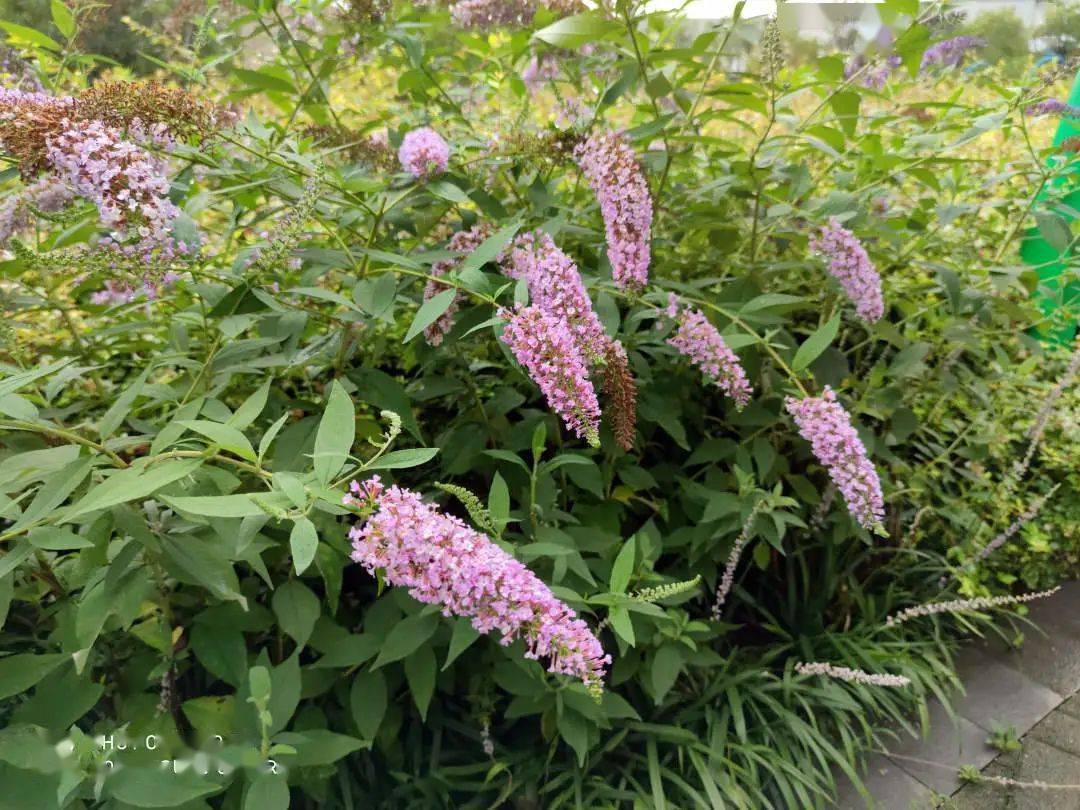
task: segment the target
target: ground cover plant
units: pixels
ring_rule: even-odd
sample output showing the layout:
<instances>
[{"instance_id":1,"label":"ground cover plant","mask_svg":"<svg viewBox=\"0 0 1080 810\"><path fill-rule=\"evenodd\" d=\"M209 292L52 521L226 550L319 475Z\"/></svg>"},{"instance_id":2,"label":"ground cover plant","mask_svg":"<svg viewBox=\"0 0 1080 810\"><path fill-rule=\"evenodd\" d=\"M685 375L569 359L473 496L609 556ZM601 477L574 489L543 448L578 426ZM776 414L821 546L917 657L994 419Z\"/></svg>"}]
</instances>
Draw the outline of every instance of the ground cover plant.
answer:
<instances>
[{"instance_id":1,"label":"ground cover plant","mask_svg":"<svg viewBox=\"0 0 1080 810\"><path fill-rule=\"evenodd\" d=\"M982 45L941 8L894 0L881 8L895 35L889 46L789 63L776 21L733 19L688 38L678 15L626 2L276 3L251 1L197 8L140 54L161 72L143 81L79 48L94 9L52 2L52 35L10 21L0 125L7 188L0 217L4 365L0 379L0 785L16 807L809 807L827 804L837 772L858 780L858 754L881 741L886 722L915 723L929 695L949 699L955 638L989 629L993 613L1038 597L1075 569L1077 510L1074 314L1065 295L1076 266L1068 195L1076 144L1049 145L1074 67L967 72ZM1065 276L1046 282L1017 256L1023 238L1046 240Z\"/></svg>"}]
</instances>

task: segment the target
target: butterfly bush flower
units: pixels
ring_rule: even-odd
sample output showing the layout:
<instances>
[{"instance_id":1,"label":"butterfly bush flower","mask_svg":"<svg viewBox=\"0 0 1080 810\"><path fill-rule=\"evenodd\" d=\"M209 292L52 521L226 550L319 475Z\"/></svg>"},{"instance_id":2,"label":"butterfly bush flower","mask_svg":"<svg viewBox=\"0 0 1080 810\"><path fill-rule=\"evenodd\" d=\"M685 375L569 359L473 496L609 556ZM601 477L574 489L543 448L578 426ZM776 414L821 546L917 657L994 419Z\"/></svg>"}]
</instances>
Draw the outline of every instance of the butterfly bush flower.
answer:
<instances>
[{"instance_id":1,"label":"butterfly bush flower","mask_svg":"<svg viewBox=\"0 0 1080 810\"><path fill-rule=\"evenodd\" d=\"M117 231L128 230L140 240L159 242L166 240L171 223L179 214L179 210L167 197L170 185L166 174L164 161L131 142L124 140L119 130L95 121L76 125L66 121L65 131L47 142L47 156L57 174L79 194L97 205L103 223Z\"/></svg>"},{"instance_id":2,"label":"butterfly bush flower","mask_svg":"<svg viewBox=\"0 0 1080 810\"><path fill-rule=\"evenodd\" d=\"M439 134L428 126L411 131L404 136L398 153L400 162L403 168L419 180L428 180L445 172L448 165L450 150L448 144Z\"/></svg>"},{"instance_id":3,"label":"butterfly bush flower","mask_svg":"<svg viewBox=\"0 0 1080 810\"><path fill-rule=\"evenodd\" d=\"M629 361L625 348L618 340L610 339L607 344L604 357L603 378L603 390L605 397L605 411L609 417L616 442L625 452L631 450L635 439L637 388L636 381L630 368Z\"/></svg>"},{"instance_id":4,"label":"butterfly bush flower","mask_svg":"<svg viewBox=\"0 0 1080 810\"><path fill-rule=\"evenodd\" d=\"M586 363L565 320L559 319L535 305L520 306L513 312L503 310L499 315L509 319L503 331L502 339L544 394L549 406L579 438L584 438L592 446L599 446L598 433L600 410L595 389L589 379Z\"/></svg>"},{"instance_id":5,"label":"butterfly bush flower","mask_svg":"<svg viewBox=\"0 0 1080 810\"><path fill-rule=\"evenodd\" d=\"M827 259L827 271L839 281L846 294L854 304L858 315L870 324L876 321L885 313L881 287L881 280L864 247L854 234L842 226L836 218L831 218L818 234L811 237L809 244L811 250Z\"/></svg>"},{"instance_id":6,"label":"butterfly bush flower","mask_svg":"<svg viewBox=\"0 0 1080 810\"><path fill-rule=\"evenodd\" d=\"M748 404L752 391L750 384L738 358L728 346L714 325L699 311L686 307L675 316L677 329L667 342L696 366L726 394L733 399L739 409Z\"/></svg>"},{"instance_id":7,"label":"butterfly bush flower","mask_svg":"<svg viewBox=\"0 0 1080 810\"><path fill-rule=\"evenodd\" d=\"M639 291L647 284L650 259L651 227L653 208L648 185L634 151L618 133L594 134L574 148L574 157L598 200L605 227L608 257L612 266L614 282L622 289Z\"/></svg>"},{"instance_id":8,"label":"butterfly bush flower","mask_svg":"<svg viewBox=\"0 0 1080 810\"><path fill-rule=\"evenodd\" d=\"M910 685L910 679L904 676L897 675L868 673L861 670L826 663L816 662L807 663L802 662L795 665L796 672L802 675L817 675L847 682L868 685L891 687L903 687Z\"/></svg>"},{"instance_id":9,"label":"butterfly bush flower","mask_svg":"<svg viewBox=\"0 0 1080 810\"><path fill-rule=\"evenodd\" d=\"M499 27L522 26L530 23L537 10L543 7L562 15L576 13L585 9L580 0L457 0L450 6L451 18L460 27L486 30Z\"/></svg>"},{"instance_id":10,"label":"butterfly bush flower","mask_svg":"<svg viewBox=\"0 0 1080 810\"><path fill-rule=\"evenodd\" d=\"M460 302L460 293L456 293L450 305L441 316L424 330L425 338L430 345L436 347L441 345L446 334L451 330ZM472 253L490 234L490 226L482 224L465 231L456 232L450 239L447 246L449 250L465 254ZM432 265L430 272L432 276L442 277L456 268L461 262L460 257L437 262ZM430 278L425 286L423 293L424 302L450 287Z\"/></svg>"},{"instance_id":11,"label":"butterfly bush flower","mask_svg":"<svg viewBox=\"0 0 1080 810\"><path fill-rule=\"evenodd\" d=\"M515 279L524 279L528 287L530 302L552 316L566 322L573 334L578 349L589 363L593 364L604 355L609 341L595 312L575 262L557 246L551 236L541 231L520 236L509 252L503 256L500 265L506 275Z\"/></svg>"},{"instance_id":12,"label":"butterfly bush flower","mask_svg":"<svg viewBox=\"0 0 1080 810\"><path fill-rule=\"evenodd\" d=\"M548 671L580 679L596 698L601 694L606 666L611 660L587 625L525 566L484 535L426 503L415 493L395 485L384 490L379 483L355 486L349 498L362 497L377 510L364 524L351 528L352 558L371 572L381 568L389 584L408 588L409 595L423 603L440 605L444 616L468 616L475 630L484 634L499 630L503 646L521 637L530 659L548 658Z\"/></svg>"},{"instance_id":13,"label":"butterfly bush flower","mask_svg":"<svg viewBox=\"0 0 1080 810\"><path fill-rule=\"evenodd\" d=\"M976 48L980 48L986 45L986 40L977 37L967 36L959 36L936 43L925 51L922 58L921 67L925 69L931 66L938 65L944 67L958 66L968 51Z\"/></svg>"},{"instance_id":14,"label":"butterfly bush flower","mask_svg":"<svg viewBox=\"0 0 1080 810\"><path fill-rule=\"evenodd\" d=\"M14 235L30 226L34 209L47 213L55 213L63 209L75 196L71 188L65 183L54 175L44 175L30 185L10 195L0 205L0 244L4 243Z\"/></svg>"},{"instance_id":15,"label":"butterfly bush flower","mask_svg":"<svg viewBox=\"0 0 1080 810\"><path fill-rule=\"evenodd\" d=\"M1025 111L1028 116L1035 116L1052 115L1071 118L1080 118L1080 107L1073 106L1056 99L1048 99L1028 106Z\"/></svg>"},{"instance_id":16,"label":"butterfly bush flower","mask_svg":"<svg viewBox=\"0 0 1080 810\"><path fill-rule=\"evenodd\" d=\"M869 529L877 527L884 517L884 501L879 477L847 413L830 387L826 386L820 397L787 398L784 405L794 419L801 436L811 444L813 454L828 471L831 478L845 499L849 511L860 525Z\"/></svg>"}]
</instances>

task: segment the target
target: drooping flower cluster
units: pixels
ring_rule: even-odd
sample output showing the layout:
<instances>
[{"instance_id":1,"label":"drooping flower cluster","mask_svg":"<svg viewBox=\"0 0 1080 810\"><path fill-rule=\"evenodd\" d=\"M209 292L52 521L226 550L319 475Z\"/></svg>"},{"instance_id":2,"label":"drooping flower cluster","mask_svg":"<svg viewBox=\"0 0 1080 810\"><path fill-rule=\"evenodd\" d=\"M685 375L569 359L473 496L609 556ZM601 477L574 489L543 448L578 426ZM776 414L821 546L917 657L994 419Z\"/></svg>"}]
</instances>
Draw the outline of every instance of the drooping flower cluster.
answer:
<instances>
[{"instance_id":1,"label":"drooping flower cluster","mask_svg":"<svg viewBox=\"0 0 1080 810\"><path fill-rule=\"evenodd\" d=\"M637 385L630 367L625 347L618 340L610 339L607 343L604 358L602 390L605 396L605 412L609 418L616 442L625 451L629 451L633 446L635 436L637 407Z\"/></svg>"},{"instance_id":2,"label":"drooping flower cluster","mask_svg":"<svg viewBox=\"0 0 1080 810\"><path fill-rule=\"evenodd\" d=\"M482 534L424 502L418 494L394 485L384 490L378 482L354 489L353 498L362 494L377 510L364 524L351 528L352 558L371 572L381 568L388 583L407 588L412 597L423 603L441 605L445 616L466 616L479 633L501 632L504 646L521 637L531 659L548 658L548 671L579 678L597 698L601 694L606 666L611 660L587 625L529 569Z\"/></svg>"},{"instance_id":3,"label":"drooping flower cluster","mask_svg":"<svg viewBox=\"0 0 1080 810\"><path fill-rule=\"evenodd\" d=\"M1008 595L993 597L981 597L926 604L910 607L888 617L885 624L889 627L894 627L918 617L949 613L986 610L990 608L1023 603L1050 596L1059 591L1060 585L1049 590L1018 595Z\"/></svg>"},{"instance_id":4,"label":"drooping flower cluster","mask_svg":"<svg viewBox=\"0 0 1080 810\"><path fill-rule=\"evenodd\" d=\"M743 524L730 552L720 581L717 586L714 604L712 610L713 620L720 621L722 613L722 609L733 586L735 573L742 554L748 541L756 519L765 504L764 498L754 506Z\"/></svg>"},{"instance_id":5,"label":"drooping flower cluster","mask_svg":"<svg viewBox=\"0 0 1080 810\"><path fill-rule=\"evenodd\" d=\"M1080 118L1080 107L1070 105L1057 99L1047 99L1028 106L1025 111L1028 116L1035 116L1052 115L1070 118Z\"/></svg>"},{"instance_id":6,"label":"drooping flower cluster","mask_svg":"<svg viewBox=\"0 0 1080 810\"><path fill-rule=\"evenodd\" d=\"M867 685L891 687L902 687L910 685L910 679L900 675L868 673L857 669L820 662L800 662L794 667L798 674L810 676L815 675L822 676L846 682Z\"/></svg>"},{"instance_id":7,"label":"drooping flower cluster","mask_svg":"<svg viewBox=\"0 0 1080 810\"><path fill-rule=\"evenodd\" d=\"M866 57L860 54L855 56L845 65L844 78L849 80L858 72L866 68L864 73L859 77L859 82L862 86L879 91L883 89L892 73L902 65L902 58L896 55L891 55L885 58L881 63L872 65L868 68Z\"/></svg>"},{"instance_id":8,"label":"drooping flower cluster","mask_svg":"<svg viewBox=\"0 0 1080 810\"><path fill-rule=\"evenodd\" d=\"M752 390L746 374L737 356L728 346L716 328L701 311L686 307L677 312L677 304L669 305L669 313L674 307L677 329L667 342L699 368L704 375L735 401L737 408L741 409L749 402Z\"/></svg>"},{"instance_id":9,"label":"drooping flower cluster","mask_svg":"<svg viewBox=\"0 0 1080 810\"><path fill-rule=\"evenodd\" d=\"M543 393L552 411L559 415L570 430L593 446L599 445L598 431L601 412L594 387L589 378L587 364L566 321L548 313L536 305L519 306L512 312L502 310L499 315L509 320L503 329L502 339L510 349L517 361L526 369Z\"/></svg>"},{"instance_id":10,"label":"drooping flower cluster","mask_svg":"<svg viewBox=\"0 0 1080 810\"><path fill-rule=\"evenodd\" d=\"M423 127L408 132L403 138L398 155L402 167L419 180L428 180L445 172L448 165L450 152L449 145L439 134L429 127Z\"/></svg>"},{"instance_id":11,"label":"drooping flower cluster","mask_svg":"<svg viewBox=\"0 0 1080 810\"><path fill-rule=\"evenodd\" d=\"M828 272L839 281L846 294L855 306L857 314L870 324L877 320L885 313L880 277L862 244L852 232L842 226L836 218L830 218L829 222L809 242L810 250L826 258Z\"/></svg>"},{"instance_id":12,"label":"drooping flower cluster","mask_svg":"<svg viewBox=\"0 0 1080 810\"><path fill-rule=\"evenodd\" d=\"M490 226L485 223L464 231L456 232L449 240L447 249L463 254L470 253L486 240L491 232ZM432 346L439 346L452 327L460 302L460 294L455 294L454 298L449 306L440 317L424 330L426 340ZM439 261L433 264L430 271L431 276L441 277L455 269L460 264L461 258L456 258ZM430 279L425 286L422 299L426 301L448 288L447 285Z\"/></svg>"},{"instance_id":13,"label":"drooping flower cluster","mask_svg":"<svg viewBox=\"0 0 1080 810\"><path fill-rule=\"evenodd\" d=\"M528 287L530 302L552 316L566 322L572 332L579 351L591 365L596 363L604 354L609 341L595 312L575 262L557 246L549 234L539 231L522 235L502 258L500 264L504 273L511 278L524 279Z\"/></svg>"},{"instance_id":14,"label":"drooping flower cluster","mask_svg":"<svg viewBox=\"0 0 1080 810\"><path fill-rule=\"evenodd\" d=\"M868 529L878 526L884 517L884 500L879 477L847 413L830 387L826 386L820 397L787 398L785 404L787 411L792 415L802 437L810 443L814 455L828 471L831 478L845 499L849 511L859 524Z\"/></svg>"},{"instance_id":15,"label":"drooping flower cluster","mask_svg":"<svg viewBox=\"0 0 1080 810\"><path fill-rule=\"evenodd\" d=\"M308 177L303 187L303 191L293 207L277 221L272 229L261 234L264 243L255 248L248 258L248 266L258 272L269 273L277 271L294 261L299 265L299 259L292 255L304 236L306 223L313 216L325 187L325 169L320 165L316 165L315 171Z\"/></svg>"},{"instance_id":16,"label":"drooping flower cluster","mask_svg":"<svg viewBox=\"0 0 1080 810\"><path fill-rule=\"evenodd\" d=\"M934 65L948 67L959 65L968 51L985 46L987 41L981 38L963 35L935 43L923 53L921 65L923 69Z\"/></svg>"},{"instance_id":17,"label":"drooping flower cluster","mask_svg":"<svg viewBox=\"0 0 1080 810\"><path fill-rule=\"evenodd\" d=\"M605 226L608 257L612 266L614 282L622 289L637 291L646 285L648 278L653 207L648 184L634 151L619 134L612 133L591 135L574 149L574 157L598 200Z\"/></svg>"}]
</instances>

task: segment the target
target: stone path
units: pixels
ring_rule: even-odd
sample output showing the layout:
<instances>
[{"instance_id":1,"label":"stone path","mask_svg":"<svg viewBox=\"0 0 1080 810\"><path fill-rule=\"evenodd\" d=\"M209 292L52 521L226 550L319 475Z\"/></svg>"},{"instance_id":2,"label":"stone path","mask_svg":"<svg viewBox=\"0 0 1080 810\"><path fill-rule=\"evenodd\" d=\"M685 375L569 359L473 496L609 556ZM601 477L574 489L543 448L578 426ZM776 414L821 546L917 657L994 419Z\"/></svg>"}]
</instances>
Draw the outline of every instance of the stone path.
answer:
<instances>
[{"instance_id":1,"label":"stone path","mask_svg":"<svg viewBox=\"0 0 1080 810\"><path fill-rule=\"evenodd\" d=\"M1029 617L1039 629L1025 628L1025 642L1018 651L996 641L981 642L963 649L955 661L966 693L953 699L951 716L939 702L929 706L929 729L925 740L900 732L901 738L887 745L891 756L873 755L868 762L864 781L874 800L869 805L846 779L840 786L836 806L842 810L901 810L935 808L954 810L1080 810L1080 791L1013 788L984 782L963 785L956 774L961 766L970 765L993 777L1053 784L1080 784L1080 650L1080 582L1072 582L1051 598L1031 603ZM995 730L1011 728L1022 741L1019 750L1002 753L985 743Z\"/></svg>"}]
</instances>

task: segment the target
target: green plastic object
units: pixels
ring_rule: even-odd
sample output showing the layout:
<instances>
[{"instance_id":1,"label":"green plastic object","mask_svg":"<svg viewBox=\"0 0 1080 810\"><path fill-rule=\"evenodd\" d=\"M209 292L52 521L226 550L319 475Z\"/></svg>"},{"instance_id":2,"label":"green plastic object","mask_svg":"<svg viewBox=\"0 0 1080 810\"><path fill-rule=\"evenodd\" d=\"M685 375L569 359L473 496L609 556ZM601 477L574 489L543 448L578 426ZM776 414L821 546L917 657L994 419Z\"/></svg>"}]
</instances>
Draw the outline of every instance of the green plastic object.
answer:
<instances>
[{"instance_id":1,"label":"green plastic object","mask_svg":"<svg viewBox=\"0 0 1080 810\"><path fill-rule=\"evenodd\" d=\"M1037 227L1028 230L1021 241L1020 254L1023 261L1035 267L1040 283L1036 296L1038 306L1047 319L1047 324L1035 330L1035 334L1045 342L1063 345L1070 345L1077 330L1077 321L1080 314L1080 282L1069 279L1069 257L1077 254L1074 248L1064 254L1047 241ZM1080 172L1075 172L1070 176L1061 176L1055 180L1056 187L1067 185L1073 189L1061 199L1061 204L1055 207L1060 215L1070 222L1080 213ZM1052 143L1057 147L1070 137L1080 135L1080 120L1063 117ZM1069 105L1080 107L1080 73L1078 73L1067 101Z\"/></svg>"}]
</instances>

